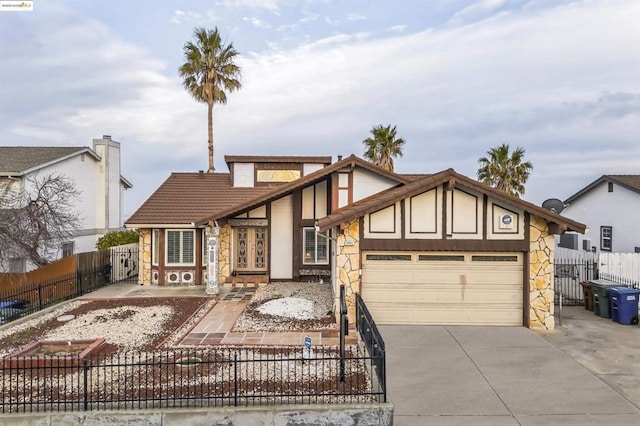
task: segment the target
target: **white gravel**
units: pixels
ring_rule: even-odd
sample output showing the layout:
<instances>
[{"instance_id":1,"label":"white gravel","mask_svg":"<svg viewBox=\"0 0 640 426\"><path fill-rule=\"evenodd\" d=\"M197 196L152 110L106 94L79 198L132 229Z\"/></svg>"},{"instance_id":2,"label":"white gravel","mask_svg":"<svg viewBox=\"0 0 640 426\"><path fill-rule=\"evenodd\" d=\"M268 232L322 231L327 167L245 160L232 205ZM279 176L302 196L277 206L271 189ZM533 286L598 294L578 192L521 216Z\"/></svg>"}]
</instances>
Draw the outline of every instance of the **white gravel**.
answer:
<instances>
[{"instance_id":1,"label":"white gravel","mask_svg":"<svg viewBox=\"0 0 640 426\"><path fill-rule=\"evenodd\" d=\"M298 319L310 319L317 318L317 316L314 312L314 305L311 300L294 297L285 297L283 298L275 299L265 302L256 309L260 312L259 313Z\"/></svg>"},{"instance_id":2,"label":"white gravel","mask_svg":"<svg viewBox=\"0 0 640 426\"><path fill-rule=\"evenodd\" d=\"M236 332L247 331L287 331L299 329L294 322L298 320L318 320L333 316L333 296L331 283L308 283L286 282L275 282L262 287L258 288L250 303L252 306L258 305L255 309L259 314L268 314L271 318L258 317L249 310L242 313L236 322L232 331ZM314 329L332 329L337 328L336 324L319 323L317 327L313 326Z\"/></svg>"},{"instance_id":3,"label":"white gravel","mask_svg":"<svg viewBox=\"0 0 640 426\"><path fill-rule=\"evenodd\" d=\"M46 334L42 340L87 340L101 337L105 339L107 343L113 344L123 349L133 349L151 342L154 337L162 332L163 325L173 313L173 308L169 306L160 306L142 307L125 305L117 308L101 309L86 313L70 321Z\"/></svg>"}]
</instances>

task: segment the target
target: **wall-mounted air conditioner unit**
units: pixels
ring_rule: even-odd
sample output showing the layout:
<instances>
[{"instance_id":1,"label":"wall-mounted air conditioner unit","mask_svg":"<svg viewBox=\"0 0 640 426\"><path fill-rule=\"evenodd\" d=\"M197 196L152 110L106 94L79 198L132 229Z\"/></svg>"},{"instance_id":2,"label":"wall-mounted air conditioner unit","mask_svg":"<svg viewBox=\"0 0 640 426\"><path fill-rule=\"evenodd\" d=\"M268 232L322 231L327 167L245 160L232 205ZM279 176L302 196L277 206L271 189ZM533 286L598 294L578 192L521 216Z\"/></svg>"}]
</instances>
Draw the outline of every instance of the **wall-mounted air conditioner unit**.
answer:
<instances>
[{"instance_id":1,"label":"wall-mounted air conditioner unit","mask_svg":"<svg viewBox=\"0 0 640 426\"><path fill-rule=\"evenodd\" d=\"M159 282L159 272L157 271L153 271L152 274L151 280L152 284L158 284Z\"/></svg>"},{"instance_id":2,"label":"wall-mounted air conditioner unit","mask_svg":"<svg viewBox=\"0 0 640 426\"><path fill-rule=\"evenodd\" d=\"M180 272L168 272L167 275L167 282L171 284L176 284L181 282Z\"/></svg>"},{"instance_id":3,"label":"wall-mounted air conditioner unit","mask_svg":"<svg viewBox=\"0 0 640 426\"><path fill-rule=\"evenodd\" d=\"M591 251L591 244L590 240L584 240L582 241L583 245L583 250L586 251Z\"/></svg>"},{"instance_id":4,"label":"wall-mounted air conditioner unit","mask_svg":"<svg viewBox=\"0 0 640 426\"><path fill-rule=\"evenodd\" d=\"M183 272L182 271L181 276L182 283L189 284L193 284L194 280L194 273L192 272Z\"/></svg>"}]
</instances>

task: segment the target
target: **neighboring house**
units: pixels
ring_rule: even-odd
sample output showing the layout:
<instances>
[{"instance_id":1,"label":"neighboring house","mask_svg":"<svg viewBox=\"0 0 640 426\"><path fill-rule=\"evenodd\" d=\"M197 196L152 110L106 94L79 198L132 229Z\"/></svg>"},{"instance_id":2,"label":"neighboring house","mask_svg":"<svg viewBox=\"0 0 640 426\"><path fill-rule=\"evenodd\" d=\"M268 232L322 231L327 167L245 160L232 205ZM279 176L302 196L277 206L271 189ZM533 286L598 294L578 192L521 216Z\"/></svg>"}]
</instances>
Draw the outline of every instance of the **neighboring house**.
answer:
<instances>
[{"instance_id":1,"label":"neighboring house","mask_svg":"<svg viewBox=\"0 0 640 426\"><path fill-rule=\"evenodd\" d=\"M331 164L330 157L227 157L230 173L173 173L125 224L141 231L140 284L200 284L208 281L207 241L218 249L218 281L230 283L249 281L257 277L264 281L331 281L337 296L340 284L346 287L350 319L354 320L354 292L360 292L378 323L522 325L535 328L553 328L553 267L554 235L569 231L584 232L584 225L477 182L450 169L431 175L403 175L389 172L352 155ZM214 229L220 233L218 241L208 240Z\"/></svg>"},{"instance_id":2,"label":"neighboring house","mask_svg":"<svg viewBox=\"0 0 640 426\"><path fill-rule=\"evenodd\" d=\"M106 135L99 139L94 139L92 148L86 147L33 146L7 147L0 147L0 182L11 183L16 190L23 189L31 177L55 174L63 175L72 180L79 195L76 208L83 226L67 241L61 241L58 257L64 257L80 252L93 251L98 238L111 231L123 228L123 205L124 191L133 185L121 175L120 143L112 140L110 136ZM9 266L12 271L19 272L30 269L26 260L13 258Z\"/></svg>"},{"instance_id":3,"label":"neighboring house","mask_svg":"<svg viewBox=\"0 0 640 426\"><path fill-rule=\"evenodd\" d=\"M637 217L640 210L640 175L604 175L599 178L564 201L565 206L562 215L587 225L588 231L585 235L567 233L559 238L559 246L586 251L627 253L640 252L640 222Z\"/></svg>"}]
</instances>

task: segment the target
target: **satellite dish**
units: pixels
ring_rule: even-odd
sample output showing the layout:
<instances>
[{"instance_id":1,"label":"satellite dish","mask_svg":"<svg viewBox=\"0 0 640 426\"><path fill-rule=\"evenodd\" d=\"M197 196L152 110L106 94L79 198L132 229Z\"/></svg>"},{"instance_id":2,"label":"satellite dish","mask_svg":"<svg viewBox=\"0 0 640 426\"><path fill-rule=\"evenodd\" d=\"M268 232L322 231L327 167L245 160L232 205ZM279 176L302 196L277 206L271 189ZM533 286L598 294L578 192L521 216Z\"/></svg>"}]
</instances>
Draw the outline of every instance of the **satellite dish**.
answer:
<instances>
[{"instance_id":1,"label":"satellite dish","mask_svg":"<svg viewBox=\"0 0 640 426\"><path fill-rule=\"evenodd\" d=\"M545 200L542 204L542 207L546 209L559 214L560 213L564 210L565 206L563 202L558 199L553 198Z\"/></svg>"}]
</instances>

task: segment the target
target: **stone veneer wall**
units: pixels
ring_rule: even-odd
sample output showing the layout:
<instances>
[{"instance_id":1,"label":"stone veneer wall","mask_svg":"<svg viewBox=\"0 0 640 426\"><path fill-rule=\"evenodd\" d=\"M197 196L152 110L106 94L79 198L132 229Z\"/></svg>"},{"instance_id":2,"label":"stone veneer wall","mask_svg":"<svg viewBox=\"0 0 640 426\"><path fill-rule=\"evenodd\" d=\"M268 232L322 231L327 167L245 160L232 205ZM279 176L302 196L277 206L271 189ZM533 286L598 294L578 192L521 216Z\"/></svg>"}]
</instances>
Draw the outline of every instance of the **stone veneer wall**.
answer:
<instances>
[{"instance_id":1,"label":"stone veneer wall","mask_svg":"<svg viewBox=\"0 0 640 426\"><path fill-rule=\"evenodd\" d=\"M229 225L220 226L219 245L218 267L219 273L218 279L220 285L224 283L226 279L230 277L231 273L231 228Z\"/></svg>"},{"instance_id":2,"label":"stone veneer wall","mask_svg":"<svg viewBox=\"0 0 640 426\"><path fill-rule=\"evenodd\" d=\"M529 328L553 330L555 325L554 316L554 251L555 243L554 236L549 233L548 225L546 221L532 214L530 224L529 282Z\"/></svg>"},{"instance_id":3,"label":"stone veneer wall","mask_svg":"<svg viewBox=\"0 0 640 426\"><path fill-rule=\"evenodd\" d=\"M138 283L142 285L150 285L151 283L152 246L151 241L151 229L140 229L139 232L139 274Z\"/></svg>"},{"instance_id":4,"label":"stone veneer wall","mask_svg":"<svg viewBox=\"0 0 640 426\"><path fill-rule=\"evenodd\" d=\"M359 234L359 220L357 219L346 224L342 234L338 235L336 247L337 253L337 274L335 294L338 301L340 285L344 285L349 318L350 324L355 324L355 293L360 291L360 270L361 266L360 259ZM345 245L347 241L353 242L353 245ZM340 314L336 309L336 315Z\"/></svg>"}]
</instances>

